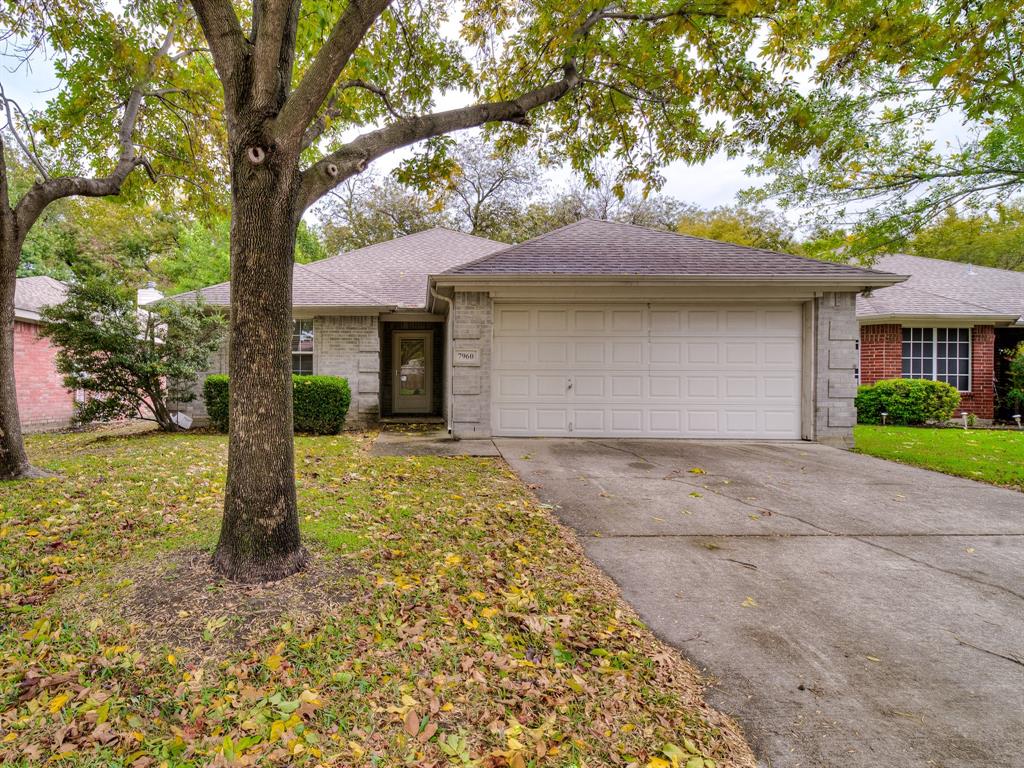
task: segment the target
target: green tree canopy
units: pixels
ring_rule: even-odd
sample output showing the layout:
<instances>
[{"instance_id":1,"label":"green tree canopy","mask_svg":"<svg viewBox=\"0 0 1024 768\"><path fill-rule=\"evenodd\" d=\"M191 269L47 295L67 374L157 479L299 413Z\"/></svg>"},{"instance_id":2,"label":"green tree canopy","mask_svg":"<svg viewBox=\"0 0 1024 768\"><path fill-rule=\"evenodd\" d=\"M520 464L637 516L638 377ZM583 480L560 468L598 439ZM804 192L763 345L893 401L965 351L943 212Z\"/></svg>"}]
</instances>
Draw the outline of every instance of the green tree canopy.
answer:
<instances>
[{"instance_id":1,"label":"green tree canopy","mask_svg":"<svg viewBox=\"0 0 1024 768\"><path fill-rule=\"evenodd\" d=\"M200 371L208 369L210 356L220 345L224 323L220 315L196 304L164 301L144 311L137 308L134 293L110 277L81 280L70 287L65 302L44 310L44 332L59 348L56 363L68 389L84 391L87 396L76 412L77 419L84 422L125 418L137 418L156 422L163 431L175 431L179 428L171 410L172 402L187 402L193 398L192 388Z\"/></svg>"},{"instance_id":2,"label":"green tree canopy","mask_svg":"<svg viewBox=\"0 0 1024 768\"><path fill-rule=\"evenodd\" d=\"M1009 203L997 205L993 211L977 213L959 211L954 208L948 209L943 216L930 225L920 230L909 239L906 250L915 255L949 260L1011 270L1024 270L1024 202L1014 201Z\"/></svg>"},{"instance_id":3,"label":"green tree canopy","mask_svg":"<svg viewBox=\"0 0 1024 768\"><path fill-rule=\"evenodd\" d=\"M791 119L779 125L781 135L773 147L759 150L757 170L774 178L766 187L752 194L757 200L776 194L784 204L807 209L817 226L850 228L847 255L856 256L903 248L914 233L927 227L951 208L966 207L981 212L994 210L1024 189L1024 91L1019 82L1024 67L1024 4L1018 0L926 0L922 2L829 3L806 7L821 54L815 59L808 89L791 102Z\"/></svg>"}]
</instances>

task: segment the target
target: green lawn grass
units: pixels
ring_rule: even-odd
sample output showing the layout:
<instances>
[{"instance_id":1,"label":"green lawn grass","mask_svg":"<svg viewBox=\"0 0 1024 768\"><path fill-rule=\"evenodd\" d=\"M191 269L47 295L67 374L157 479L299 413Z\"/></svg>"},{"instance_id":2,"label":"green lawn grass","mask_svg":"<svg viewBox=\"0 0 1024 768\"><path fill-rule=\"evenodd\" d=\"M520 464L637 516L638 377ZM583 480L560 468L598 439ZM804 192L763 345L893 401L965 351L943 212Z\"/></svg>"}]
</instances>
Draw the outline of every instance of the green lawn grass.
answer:
<instances>
[{"instance_id":1,"label":"green lawn grass","mask_svg":"<svg viewBox=\"0 0 1024 768\"><path fill-rule=\"evenodd\" d=\"M856 451L874 456L1024 491L1024 431L1010 430L975 430L871 426L861 425L855 428Z\"/></svg>"},{"instance_id":2,"label":"green lawn grass","mask_svg":"<svg viewBox=\"0 0 1024 768\"><path fill-rule=\"evenodd\" d=\"M0 765L122 766L477 766L481 768L604 765L697 768L755 764L735 725L701 702L698 674L645 628L567 534L500 460L460 458L371 458L366 435L296 439L296 461L302 530L320 571L346 595L325 612L256 621L279 587L256 589L221 583L198 587L194 604L174 605L169 596L190 588L188 568L202 568L217 535L225 481L226 440L216 435L108 435L94 433L32 436L28 448L34 462L57 473L53 478L0 485ZM236 594L250 596L238 610L224 610Z\"/></svg>"}]
</instances>

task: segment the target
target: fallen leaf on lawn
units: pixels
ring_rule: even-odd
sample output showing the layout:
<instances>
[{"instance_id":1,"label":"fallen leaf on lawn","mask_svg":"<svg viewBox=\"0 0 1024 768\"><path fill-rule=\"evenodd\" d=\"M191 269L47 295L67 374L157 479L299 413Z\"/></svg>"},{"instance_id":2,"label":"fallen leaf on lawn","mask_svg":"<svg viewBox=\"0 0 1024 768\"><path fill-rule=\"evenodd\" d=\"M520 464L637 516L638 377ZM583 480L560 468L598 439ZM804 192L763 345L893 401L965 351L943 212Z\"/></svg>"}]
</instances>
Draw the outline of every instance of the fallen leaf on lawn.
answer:
<instances>
[{"instance_id":1,"label":"fallen leaf on lawn","mask_svg":"<svg viewBox=\"0 0 1024 768\"><path fill-rule=\"evenodd\" d=\"M410 709L407 713L404 719L404 730L411 736L416 736L419 732L419 728L420 718L416 710Z\"/></svg>"},{"instance_id":2,"label":"fallen leaf on lawn","mask_svg":"<svg viewBox=\"0 0 1024 768\"><path fill-rule=\"evenodd\" d=\"M70 698L70 695L65 693L54 697L49 704L49 711L52 713L57 713Z\"/></svg>"}]
</instances>

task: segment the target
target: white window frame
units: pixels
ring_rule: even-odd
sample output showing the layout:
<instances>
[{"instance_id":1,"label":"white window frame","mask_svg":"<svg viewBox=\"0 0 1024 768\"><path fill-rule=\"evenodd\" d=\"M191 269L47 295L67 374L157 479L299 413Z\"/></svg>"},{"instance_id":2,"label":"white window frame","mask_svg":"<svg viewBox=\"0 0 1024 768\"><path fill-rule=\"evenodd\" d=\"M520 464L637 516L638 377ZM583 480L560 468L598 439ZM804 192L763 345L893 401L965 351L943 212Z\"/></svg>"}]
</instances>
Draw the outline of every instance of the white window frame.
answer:
<instances>
[{"instance_id":1,"label":"white window frame","mask_svg":"<svg viewBox=\"0 0 1024 768\"><path fill-rule=\"evenodd\" d=\"M296 372L296 358L309 356L310 364L310 370L308 374L300 374L303 375L311 375L315 373L315 359L314 355L316 346L313 319L309 318L293 320L293 327L292 340L302 332L302 324L308 324L312 346L310 350L300 350L292 349L292 364L291 369L294 375Z\"/></svg>"},{"instance_id":2,"label":"white window frame","mask_svg":"<svg viewBox=\"0 0 1024 768\"><path fill-rule=\"evenodd\" d=\"M966 330L968 347L967 368L968 388L963 390L957 388L958 392L965 393L971 393L973 389L973 331L972 327L956 326L905 326L901 327L901 378L940 381L938 370L938 362L937 347L939 343L938 336L939 330L948 331L952 330L961 331ZM932 368L930 376L909 374L905 376L902 372L904 358L902 344L907 343L903 337L904 331L931 330L932 334L931 349L931 356ZM944 359L948 362L949 358L948 351ZM954 360L963 360L959 355ZM913 343L925 343L923 342L909 342ZM913 355L909 359L914 360Z\"/></svg>"}]
</instances>

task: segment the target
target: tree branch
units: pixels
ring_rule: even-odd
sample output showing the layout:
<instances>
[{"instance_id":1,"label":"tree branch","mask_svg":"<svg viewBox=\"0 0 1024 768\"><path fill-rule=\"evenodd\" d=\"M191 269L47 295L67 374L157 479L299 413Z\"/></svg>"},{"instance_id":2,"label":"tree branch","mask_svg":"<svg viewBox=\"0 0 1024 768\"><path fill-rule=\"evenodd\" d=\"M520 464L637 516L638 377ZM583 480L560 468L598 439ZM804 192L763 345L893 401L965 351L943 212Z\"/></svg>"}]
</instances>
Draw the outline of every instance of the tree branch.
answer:
<instances>
[{"instance_id":1,"label":"tree branch","mask_svg":"<svg viewBox=\"0 0 1024 768\"><path fill-rule=\"evenodd\" d=\"M111 173L103 177L89 177L75 176L48 178L35 182L16 205L15 214L22 237L31 227L48 205L58 199L71 196L98 197L119 194L122 185L136 167L143 166L152 179L156 177L146 158L137 155L133 140L133 136L147 88L155 73L160 60L168 55L176 32L176 24L172 21L169 25L162 44L150 60L145 77L135 85L126 104L120 125L118 139L120 153L117 163Z\"/></svg>"},{"instance_id":2,"label":"tree branch","mask_svg":"<svg viewBox=\"0 0 1024 768\"><path fill-rule=\"evenodd\" d=\"M229 85L234 83L245 57L247 47L247 43L230 0L190 0L192 6L195 11L212 55L215 69L224 87L225 105L231 113L238 105L237 95Z\"/></svg>"},{"instance_id":3,"label":"tree branch","mask_svg":"<svg viewBox=\"0 0 1024 768\"><path fill-rule=\"evenodd\" d=\"M304 210L344 180L362 171L372 161L396 149L433 137L494 122L510 122L527 124L528 112L545 104L559 100L580 82L574 64L569 63L563 66L563 77L557 81L534 89L512 100L478 103L457 109L406 118L383 128L366 133L341 147L304 171L300 204Z\"/></svg>"},{"instance_id":4,"label":"tree branch","mask_svg":"<svg viewBox=\"0 0 1024 768\"><path fill-rule=\"evenodd\" d=\"M311 124L333 88L335 83L370 28L393 0L351 0L332 29L328 38L317 54L302 80L288 99L275 121L273 131L278 141L299 146L307 127Z\"/></svg>"},{"instance_id":5,"label":"tree branch","mask_svg":"<svg viewBox=\"0 0 1024 768\"><path fill-rule=\"evenodd\" d=\"M254 21L255 49L253 57L253 91L254 103L259 106L273 105L279 95L286 91L291 75L291 62L294 55L294 34L289 28L289 23L293 28L297 19L299 0L255 0L254 5Z\"/></svg>"},{"instance_id":6,"label":"tree branch","mask_svg":"<svg viewBox=\"0 0 1024 768\"><path fill-rule=\"evenodd\" d=\"M3 104L7 119L7 128L22 151L29 161L45 180L50 177L38 154L28 121L21 108L13 99L8 98L2 84L0 84L0 100ZM29 130L29 139L27 144L22 138L18 130L12 111L12 106Z\"/></svg>"},{"instance_id":7,"label":"tree branch","mask_svg":"<svg viewBox=\"0 0 1024 768\"><path fill-rule=\"evenodd\" d=\"M397 111L386 91L377 85L361 79L353 79L338 83L335 89L335 95L331 97L326 107L317 118L315 122L307 129L303 137L302 148L306 149L314 143L326 129L329 120L341 113L335 107L338 92L351 88L360 88L375 94L380 98L388 112L396 119L404 119L406 116Z\"/></svg>"}]
</instances>

